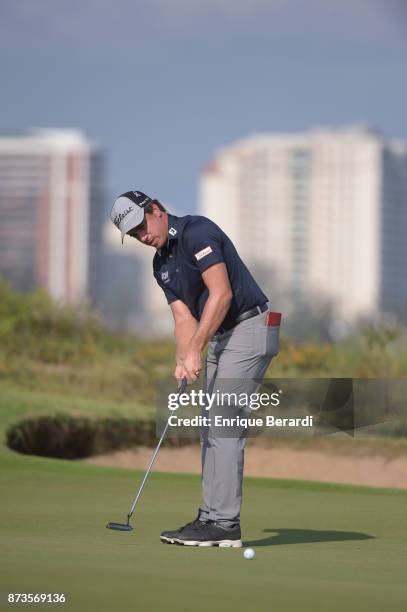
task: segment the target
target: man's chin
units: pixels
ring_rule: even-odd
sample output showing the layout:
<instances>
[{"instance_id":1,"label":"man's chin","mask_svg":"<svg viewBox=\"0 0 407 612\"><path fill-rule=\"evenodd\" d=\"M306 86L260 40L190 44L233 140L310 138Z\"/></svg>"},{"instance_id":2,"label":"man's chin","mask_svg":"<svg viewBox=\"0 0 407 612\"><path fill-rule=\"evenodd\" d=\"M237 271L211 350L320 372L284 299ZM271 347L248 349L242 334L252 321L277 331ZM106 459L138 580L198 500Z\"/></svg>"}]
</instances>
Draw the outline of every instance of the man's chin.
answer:
<instances>
[{"instance_id":1,"label":"man's chin","mask_svg":"<svg viewBox=\"0 0 407 612\"><path fill-rule=\"evenodd\" d=\"M151 248L159 249L161 248L160 243L162 241L158 240L154 240L150 243L146 243L146 246L153 247Z\"/></svg>"}]
</instances>

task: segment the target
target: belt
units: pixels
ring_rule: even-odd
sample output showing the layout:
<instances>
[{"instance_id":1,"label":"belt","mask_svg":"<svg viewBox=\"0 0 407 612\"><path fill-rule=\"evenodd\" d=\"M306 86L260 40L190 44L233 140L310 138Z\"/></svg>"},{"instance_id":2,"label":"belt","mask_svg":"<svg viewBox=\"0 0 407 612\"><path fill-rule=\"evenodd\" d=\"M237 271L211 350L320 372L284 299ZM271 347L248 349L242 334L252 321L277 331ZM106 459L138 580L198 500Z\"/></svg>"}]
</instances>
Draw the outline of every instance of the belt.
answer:
<instances>
[{"instance_id":1,"label":"belt","mask_svg":"<svg viewBox=\"0 0 407 612\"><path fill-rule=\"evenodd\" d=\"M239 323L243 321L253 317L261 313L266 311L268 307L266 302L261 305L254 307L244 312L237 317L226 325L223 325L219 328L217 333L221 334L232 329Z\"/></svg>"}]
</instances>

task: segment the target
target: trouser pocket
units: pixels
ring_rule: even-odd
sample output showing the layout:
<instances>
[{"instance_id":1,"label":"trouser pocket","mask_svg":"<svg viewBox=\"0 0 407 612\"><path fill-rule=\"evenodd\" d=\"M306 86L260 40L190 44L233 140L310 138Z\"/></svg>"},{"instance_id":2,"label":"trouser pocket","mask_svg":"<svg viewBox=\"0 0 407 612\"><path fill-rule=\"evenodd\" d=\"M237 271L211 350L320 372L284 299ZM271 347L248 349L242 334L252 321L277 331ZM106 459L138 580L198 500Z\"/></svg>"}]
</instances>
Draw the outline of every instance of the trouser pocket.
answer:
<instances>
[{"instance_id":1,"label":"trouser pocket","mask_svg":"<svg viewBox=\"0 0 407 612\"><path fill-rule=\"evenodd\" d=\"M257 354L261 356L265 356L272 357L277 355L279 350L279 342L280 326L271 326L267 327L263 324L257 328L255 333L257 348Z\"/></svg>"},{"instance_id":2,"label":"trouser pocket","mask_svg":"<svg viewBox=\"0 0 407 612\"><path fill-rule=\"evenodd\" d=\"M270 356L276 356L279 351L279 344L280 326L270 326L265 328L266 330L266 354Z\"/></svg>"},{"instance_id":3,"label":"trouser pocket","mask_svg":"<svg viewBox=\"0 0 407 612\"><path fill-rule=\"evenodd\" d=\"M279 351L279 343L280 329L281 313L268 312L263 316L261 317L257 324L256 332L258 340L258 346L260 354L264 356L273 357L277 355Z\"/></svg>"}]
</instances>

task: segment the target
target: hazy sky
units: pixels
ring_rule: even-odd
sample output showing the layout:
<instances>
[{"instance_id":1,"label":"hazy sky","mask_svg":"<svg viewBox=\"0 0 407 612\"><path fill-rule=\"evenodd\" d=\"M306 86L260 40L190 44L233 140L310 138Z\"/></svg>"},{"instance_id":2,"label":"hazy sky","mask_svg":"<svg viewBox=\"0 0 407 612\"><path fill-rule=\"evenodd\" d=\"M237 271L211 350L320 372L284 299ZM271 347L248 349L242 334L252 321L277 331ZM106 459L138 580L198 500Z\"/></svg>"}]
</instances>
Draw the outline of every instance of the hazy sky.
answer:
<instances>
[{"instance_id":1,"label":"hazy sky","mask_svg":"<svg viewBox=\"0 0 407 612\"><path fill-rule=\"evenodd\" d=\"M0 130L26 129L33 126L79 127L107 149L108 188L112 195L136 187L175 206L179 211L196 211L197 182L200 171L217 149L251 133L301 131L319 125L339 126L364 121L390 135L407 139L407 0L145 0L0 0L0 33L1 109Z\"/></svg>"}]
</instances>

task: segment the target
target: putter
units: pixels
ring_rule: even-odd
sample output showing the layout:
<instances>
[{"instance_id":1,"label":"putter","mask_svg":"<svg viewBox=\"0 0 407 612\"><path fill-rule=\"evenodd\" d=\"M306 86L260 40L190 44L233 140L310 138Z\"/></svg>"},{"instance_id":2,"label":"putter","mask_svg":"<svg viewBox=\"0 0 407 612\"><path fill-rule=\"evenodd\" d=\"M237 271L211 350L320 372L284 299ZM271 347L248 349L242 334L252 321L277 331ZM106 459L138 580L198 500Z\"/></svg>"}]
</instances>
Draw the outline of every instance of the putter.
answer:
<instances>
[{"instance_id":1,"label":"putter","mask_svg":"<svg viewBox=\"0 0 407 612\"><path fill-rule=\"evenodd\" d=\"M169 419L166 424L158 443L140 486L131 508L127 516L127 523L122 523L108 522L105 528L122 531L131 531L134 529L130 524L130 520L142 491L147 478L150 471L155 461L158 451L165 436L169 425ZM187 379L183 378L180 385L178 389L178 395L182 394L185 390L187 385Z\"/></svg>"}]
</instances>

